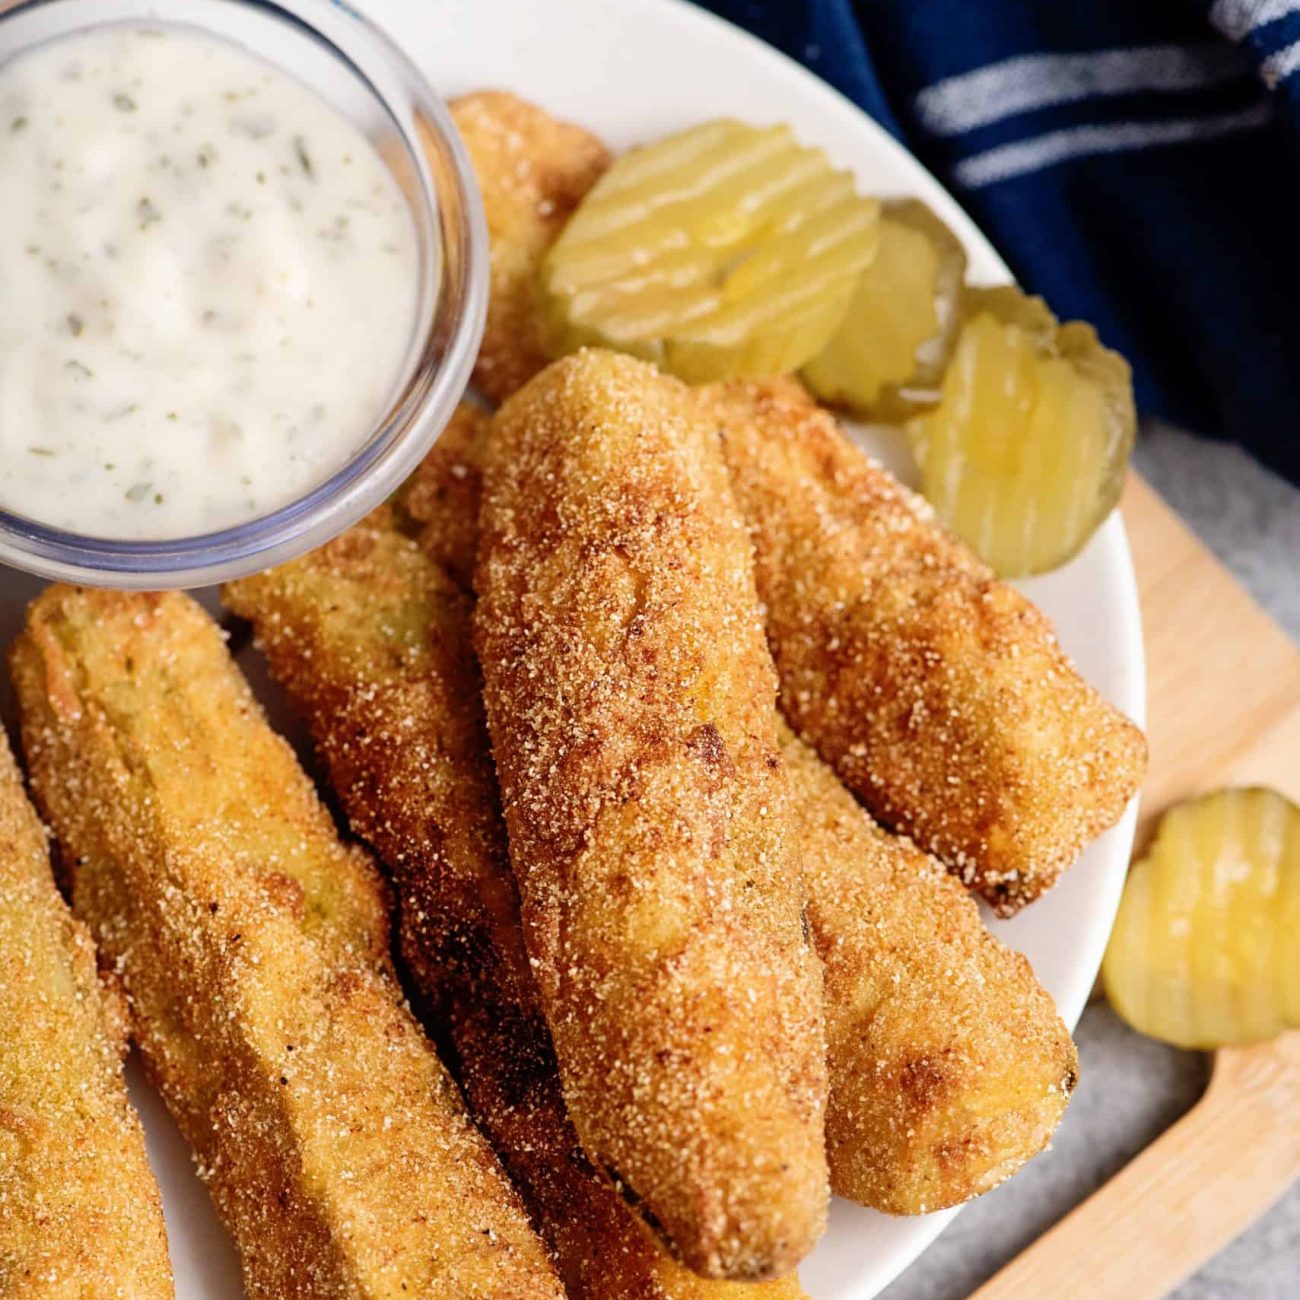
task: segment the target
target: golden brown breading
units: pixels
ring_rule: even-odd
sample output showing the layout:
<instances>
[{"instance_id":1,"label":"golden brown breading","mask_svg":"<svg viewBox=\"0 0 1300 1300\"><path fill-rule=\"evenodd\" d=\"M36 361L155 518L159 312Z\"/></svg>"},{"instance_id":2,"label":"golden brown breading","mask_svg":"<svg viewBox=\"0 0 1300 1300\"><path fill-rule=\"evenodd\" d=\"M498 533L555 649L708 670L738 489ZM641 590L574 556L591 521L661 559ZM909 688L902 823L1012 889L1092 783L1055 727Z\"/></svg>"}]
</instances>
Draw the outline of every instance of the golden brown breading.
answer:
<instances>
[{"instance_id":1,"label":"golden brown breading","mask_svg":"<svg viewBox=\"0 0 1300 1300\"><path fill-rule=\"evenodd\" d=\"M533 993L527 1003L505 1001L486 986L480 997L467 1003L453 1030L462 1078L475 1117L489 1134L539 1214L543 1230L554 1249L570 1300L806 1300L795 1276L760 1283L701 1278L673 1259L611 1186L588 1163L566 1111L550 1036Z\"/></svg>"},{"instance_id":2,"label":"golden brown breading","mask_svg":"<svg viewBox=\"0 0 1300 1300\"><path fill-rule=\"evenodd\" d=\"M1147 758L1143 735L1076 673L1042 614L936 522L931 508L875 464L793 380L728 383L703 390L702 400L721 433L735 491L754 541L759 592L767 609L768 638L778 667L783 712L884 824L916 839L1008 916L1048 888L1090 840L1115 822L1138 787Z\"/></svg>"},{"instance_id":3,"label":"golden brown breading","mask_svg":"<svg viewBox=\"0 0 1300 1300\"><path fill-rule=\"evenodd\" d=\"M122 1071L125 1037L124 1010L98 979L91 937L60 897L51 872L45 832L27 798L7 742L0 733L0 1058L0 1296L8 1300L164 1300L174 1295L159 1190L147 1163L141 1124L127 1097Z\"/></svg>"},{"instance_id":4,"label":"golden brown breading","mask_svg":"<svg viewBox=\"0 0 1300 1300\"><path fill-rule=\"evenodd\" d=\"M518 930L518 900L506 855L470 632L471 598L396 528L390 512L377 512L335 540L295 561L227 585L223 593L228 608L251 621L274 674L306 717L353 830L372 845L393 874L399 901L401 951L425 1000L442 1015L469 984L510 978L527 967Z\"/></svg>"},{"instance_id":5,"label":"golden brown breading","mask_svg":"<svg viewBox=\"0 0 1300 1300\"><path fill-rule=\"evenodd\" d=\"M424 1000L446 1014L470 1108L519 1183L551 1245L570 1300L790 1300L803 1294L794 1280L756 1284L705 1281L686 1271L640 1226L635 1213L584 1158L566 1113L551 1044L523 947L518 901L500 822L477 673L470 646L469 605L458 589L381 514L310 555L227 586L228 606L251 621L274 674L306 717L352 827L366 837L394 872L402 920L402 952ZM437 531L436 554L472 574L475 538L465 529ZM477 518L477 477L471 491L439 504ZM458 538L459 555L446 551L447 539Z\"/></svg>"},{"instance_id":6,"label":"golden brown breading","mask_svg":"<svg viewBox=\"0 0 1300 1300\"><path fill-rule=\"evenodd\" d=\"M511 399L495 417L487 458L476 585L476 639L524 926L574 1125L589 1156L616 1177L689 1266L703 1275L753 1279L788 1272L819 1236L827 1209L822 1127L826 1083L819 966L802 927L803 888L774 732L775 675L763 639L749 551L718 450L684 386L641 362L602 351L582 351L551 366Z\"/></svg>"},{"instance_id":7,"label":"golden brown breading","mask_svg":"<svg viewBox=\"0 0 1300 1300\"><path fill-rule=\"evenodd\" d=\"M74 867L74 902L123 978L146 1063L195 1152L219 1212L240 1245L249 1295L368 1298L445 1294L496 1298L561 1297L559 1281L495 1159L466 1116L458 1092L409 1014L387 964L384 911L368 858L341 843L289 748L269 730L212 622L186 596L131 595L53 587L34 602L12 658L34 786Z\"/></svg>"},{"instance_id":8,"label":"golden brown breading","mask_svg":"<svg viewBox=\"0 0 1300 1300\"><path fill-rule=\"evenodd\" d=\"M477 552L478 524L483 460L486 452L486 434L491 422L490 412L462 401L438 441L409 480L401 495L402 508L421 525L419 537L421 549L465 591L472 591L473 570Z\"/></svg>"},{"instance_id":9,"label":"golden brown breading","mask_svg":"<svg viewBox=\"0 0 1300 1300\"><path fill-rule=\"evenodd\" d=\"M1037 982L1027 960L986 931L973 898L933 858L875 824L826 764L783 725L782 750L792 784L809 889L808 914L815 944L824 963L831 1090L827 1116L827 1146L834 1192L891 1214L916 1214L950 1206L990 1189L1045 1147L1064 1110L1077 1075L1077 1053L1050 997Z\"/></svg>"},{"instance_id":10,"label":"golden brown breading","mask_svg":"<svg viewBox=\"0 0 1300 1300\"><path fill-rule=\"evenodd\" d=\"M533 311L533 292L542 257L578 203L609 164L609 153L600 141L582 128L557 120L542 109L505 92L484 91L460 97L451 104L452 117L465 144L482 193L489 234L491 289L486 329L474 373L474 385L493 402L502 401L547 363Z\"/></svg>"}]
</instances>

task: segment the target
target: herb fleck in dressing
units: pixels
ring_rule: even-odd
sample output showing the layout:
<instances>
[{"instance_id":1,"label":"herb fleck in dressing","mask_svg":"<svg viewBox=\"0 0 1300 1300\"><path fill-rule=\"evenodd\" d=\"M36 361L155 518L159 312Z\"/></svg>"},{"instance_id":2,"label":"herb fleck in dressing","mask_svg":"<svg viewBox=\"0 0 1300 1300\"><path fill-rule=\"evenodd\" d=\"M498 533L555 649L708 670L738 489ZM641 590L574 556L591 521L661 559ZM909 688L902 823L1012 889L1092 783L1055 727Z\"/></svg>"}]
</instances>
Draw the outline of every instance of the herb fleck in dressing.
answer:
<instances>
[{"instance_id":1,"label":"herb fleck in dressing","mask_svg":"<svg viewBox=\"0 0 1300 1300\"><path fill-rule=\"evenodd\" d=\"M368 140L312 91L233 46L198 34L109 28L50 43L0 67L0 506L51 525L97 536L141 539L185 536L238 524L289 503L330 477L366 439L400 377L416 311L417 253L411 213L392 175Z\"/></svg>"}]
</instances>

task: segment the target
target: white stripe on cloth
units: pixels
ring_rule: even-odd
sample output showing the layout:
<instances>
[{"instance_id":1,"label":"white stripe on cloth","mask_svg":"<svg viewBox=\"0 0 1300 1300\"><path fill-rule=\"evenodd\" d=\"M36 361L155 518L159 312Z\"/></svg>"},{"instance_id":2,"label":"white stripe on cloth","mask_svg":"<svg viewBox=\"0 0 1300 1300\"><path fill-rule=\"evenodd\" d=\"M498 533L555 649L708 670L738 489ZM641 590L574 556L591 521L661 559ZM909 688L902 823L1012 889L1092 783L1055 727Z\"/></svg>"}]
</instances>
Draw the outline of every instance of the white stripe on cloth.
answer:
<instances>
[{"instance_id":1,"label":"white stripe on cloth","mask_svg":"<svg viewBox=\"0 0 1300 1300\"><path fill-rule=\"evenodd\" d=\"M1274 89L1300 69L1300 39L1272 54L1261 62L1260 73L1269 89Z\"/></svg>"},{"instance_id":2,"label":"white stripe on cloth","mask_svg":"<svg viewBox=\"0 0 1300 1300\"><path fill-rule=\"evenodd\" d=\"M1216 0L1210 11L1210 21L1230 39L1239 41L1256 29L1300 11L1300 0Z\"/></svg>"},{"instance_id":3,"label":"white stripe on cloth","mask_svg":"<svg viewBox=\"0 0 1300 1300\"><path fill-rule=\"evenodd\" d=\"M1046 133L1035 138L990 149L965 160L954 169L955 178L963 187L975 189L1042 169L1063 161L1083 156L1144 149L1148 147L1212 139L1262 126L1272 117L1273 105L1267 98L1243 110L1209 116L1069 128Z\"/></svg>"},{"instance_id":4,"label":"white stripe on cloth","mask_svg":"<svg viewBox=\"0 0 1300 1300\"><path fill-rule=\"evenodd\" d=\"M921 125L935 136L953 136L1020 113L1091 97L1143 92L1176 92L1216 85L1245 73L1249 65L1238 50L1222 42L1216 41L1192 44L1167 44L1102 50L1088 53L1020 55L933 84L917 94L915 106Z\"/></svg>"}]
</instances>

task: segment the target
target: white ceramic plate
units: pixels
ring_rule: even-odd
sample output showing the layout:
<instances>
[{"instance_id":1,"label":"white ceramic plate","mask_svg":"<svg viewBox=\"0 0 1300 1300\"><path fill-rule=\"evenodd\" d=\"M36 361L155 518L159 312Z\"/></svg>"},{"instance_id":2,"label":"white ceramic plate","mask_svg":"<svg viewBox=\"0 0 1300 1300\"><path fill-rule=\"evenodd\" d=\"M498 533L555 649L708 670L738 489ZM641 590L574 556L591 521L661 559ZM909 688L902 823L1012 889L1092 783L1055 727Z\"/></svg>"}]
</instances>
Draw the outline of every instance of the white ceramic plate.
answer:
<instances>
[{"instance_id":1,"label":"white ceramic plate","mask_svg":"<svg viewBox=\"0 0 1300 1300\"><path fill-rule=\"evenodd\" d=\"M964 239L975 279L993 283L1009 278L1003 263L950 197L890 136L820 81L756 40L679 0L353 0L400 41L445 97L479 88L508 88L598 132L614 147L623 147L723 113L759 123L789 121L803 141L821 146L872 194L912 194L924 198ZM1054 621L1063 642L1087 678L1131 717L1143 719L1144 679L1139 614L1127 541L1118 518L1111 518L1082 554L1065 569L1024 587ZM998 934L1027 954L1070 1025L1075 1024L1092 986L1115 911L1131 845L1134 808L1118 827L1093 845L1053 891L1012 922L993 922ZM229 1300L242 1294L235 1256L192 1169L188 1151L158 1101L132 1068L132 1088L147 1129L150 1159L161 1181L179 1300ZM867 1300L911 1262L949 1221L952 1212L908 1220L891 1219L844 1202L834 1203L829 1232L799 1273L813 1300ZM0 573L0 630L7 644L38 581ZM864 432L872 448L898 466L898 447Z\"/></svg>"}]
</instances>

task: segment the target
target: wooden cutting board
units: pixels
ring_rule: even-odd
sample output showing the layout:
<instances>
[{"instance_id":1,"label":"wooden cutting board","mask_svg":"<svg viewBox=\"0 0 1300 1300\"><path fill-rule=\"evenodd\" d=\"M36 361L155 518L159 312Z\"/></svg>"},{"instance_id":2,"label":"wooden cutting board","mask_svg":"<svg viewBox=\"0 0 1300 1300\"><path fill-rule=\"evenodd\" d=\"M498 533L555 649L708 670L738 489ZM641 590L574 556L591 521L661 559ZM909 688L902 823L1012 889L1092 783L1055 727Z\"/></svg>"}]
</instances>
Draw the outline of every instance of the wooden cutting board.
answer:
<instances>
[{"instance_id":1,"label":"wooden cutting board","mask_svg":"<svg viewBox=\"0 0 1300 1300\"><path fill-rule=\"evenodd\" d=\"M1169 803L1225 784L1268 784L1300 802L1300 651L1142 479L1132 475L1121 505L1133 552L1144 625L1148 690L1147 732L1151 751L1149 773L1142 789L1139 840ZM1300 556L1296 556L1296 581L1300 583Z\"/></svg>"},{"instance_id":2,"label":"wooden cutting board","mask_svg":"<svg viewBox=\"0 0 1300 1300\"><path fill-rule=\"evenodd\" d=\"M1165 1295L1263 1212L1300 1173L1300 1030L1271 1043L1217 1052L1209 1088L1199 1104L1104 1186L977 1291L972 1300L1094 1300L1097 1296L1144 1300ZM1300 652L1141 478L1131 476L1121 505L1133 552L1143 616L1148 680L1149 774L1143 788L1139 848L1168 804L1222 785L1264 784L1300 801Z\"/></svg>"}]
</instances>

